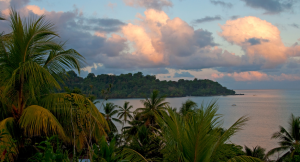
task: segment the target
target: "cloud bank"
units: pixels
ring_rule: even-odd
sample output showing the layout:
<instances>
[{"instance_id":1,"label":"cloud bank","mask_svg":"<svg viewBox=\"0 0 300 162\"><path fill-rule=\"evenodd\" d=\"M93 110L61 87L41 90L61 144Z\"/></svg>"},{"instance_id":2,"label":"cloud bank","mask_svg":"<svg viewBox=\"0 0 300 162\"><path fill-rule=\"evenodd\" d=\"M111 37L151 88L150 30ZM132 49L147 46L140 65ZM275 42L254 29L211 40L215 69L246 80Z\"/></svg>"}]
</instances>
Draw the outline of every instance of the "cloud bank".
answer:
<instances>
[{"instance_id":1,"label":"cloud bank","mask_svg":"<svg viewBox=\"0 0 300 162\"><path fill-rule=\"evenodd\" d=\"M220 6L228 8L232 8L233 4L231 3L226 2L217 0L210 0L211 3L215 5L220 5Z\"/></svg>"},{"instance_id":2,"label":"cloud bank","mask_svg":"<svg viewBox=\"0 0 300 162\"><path fill-rule=\"evenodd\" d=\"M293 5L298 1L290 0L241 0L245 2L247 6L254 8L263 9L266 11L266 14L275 14L286 11L290 11L293 7Z\"/></svg>"},{"instance_id":3,"label":"cloud bank","mask_svg":"<svg viewBox=\"0 0 300 162\"><path fill-rule=\"evenodd\" d=\"M126 5L133 7L143 7L148 9L152 8L150 9L162 10L162 8L167 7L172 7L173 5L173 3L169 0L123 0Z\"/></svg>"},{"instance_id":4,"label":"cloud bank","mask_svg":"<svg viewBox=\"0 0 300 162\"><path fill-rule=\"evenodd\" d=\"M297 69L296 57L300 56L300 45L296 43L290 47L284 45L280 36L280 32L278 28L272 24L259 18L251 16L243 17L234 17L234 20L227 20L225 24L219 26L221 30L218 34L225 40L238 46L245 52L241 55L237 55L220 47L214 40L212 32L200 28L196 29L179 17L171 18L161 9L164 7L170 7L174 4L167 0L161 0L157 1L149 0L144 1L124 0L127 5L132 6L149 8L142 14L137 14L137 18L130 23L126 23L117 19L107 18L86 17L78 8L74 7L74 11L62 12L48 11L37 6L32 5L28 5L28 1L6 0L7 1L0 1L1 14L7 15L9 5L13 3L17 6L20 13L25 16L33 15L37 16L43 14L56 25L56 29L62 38L68 40L67 45L68 48L74 48L78 51L87 59L88 65L84 68L84 72L90 72L99 71L99 73L109 72L122 73L128 71L133 71L142 70L151 73L167 75L168 71L166 68L177 70L189 70L181 73L177 72L172 75L174 78L181 77L192 77L196 76L193 72L201 71L201 69L213 69L219 72L210 76L215 79L221 79L227 77L233 78L237 81L247 81L272 80L277 81L286 80L295 81L300 79L297 75L284 73L280 74L272 75L262 72L284 66L288 69ZM196 23L200 23L222 19L219 16L198 19ZM0 30L8 33L9 26L4 22L0 22ZM221 1L210 1L218 5L222 5Z\"/></svg>"}]
</instances>

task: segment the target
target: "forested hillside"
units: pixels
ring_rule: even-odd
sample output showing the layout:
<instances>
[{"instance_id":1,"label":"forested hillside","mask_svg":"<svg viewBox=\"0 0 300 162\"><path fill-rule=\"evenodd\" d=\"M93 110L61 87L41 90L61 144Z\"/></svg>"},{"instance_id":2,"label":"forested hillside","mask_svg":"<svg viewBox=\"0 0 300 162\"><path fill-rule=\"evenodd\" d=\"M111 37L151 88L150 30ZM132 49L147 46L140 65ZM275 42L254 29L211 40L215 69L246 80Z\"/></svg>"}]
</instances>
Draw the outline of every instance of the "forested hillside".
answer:
<instances>
[{"instance_id":1,"label":"forested hillside","mask_svg":"<svg viewBox=\"0 0 300 162\"><path fill-rule=\"evenodd\" d=\"M97 76L92 73L88 74L87 78L78 77L74 71L67 72L68 76L64 81L65 85L61 85L64 87L68 87L70 89L80 89L83 94L89 94L94 95L98 98L102 98L104 97L101 93L102 90L107 88L111 83L112 85L111 91L109 94L109 98L142 98L149 95L154 89L160 90L160 92L168 97L198 96L221 95L234 95L236 91L230 90L216 82L206 79L203 80L199 79L189 80L185 80L181 79L177 81L161 81L153 75L147 75L145 76L140 72L134 74L130 73L126 74L122 74L118 76L105 74L97 75Z\"/></svg>"}]
</instances>

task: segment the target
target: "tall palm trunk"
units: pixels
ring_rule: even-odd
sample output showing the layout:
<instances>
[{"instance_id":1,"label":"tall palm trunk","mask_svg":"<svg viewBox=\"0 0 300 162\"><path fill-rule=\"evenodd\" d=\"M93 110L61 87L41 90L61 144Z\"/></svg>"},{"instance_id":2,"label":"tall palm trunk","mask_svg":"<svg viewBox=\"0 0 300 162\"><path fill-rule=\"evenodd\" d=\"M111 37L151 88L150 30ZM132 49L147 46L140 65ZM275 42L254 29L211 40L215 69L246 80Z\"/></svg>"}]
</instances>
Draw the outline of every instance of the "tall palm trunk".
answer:
<instances>
[{"instance_id":1,"label":"tall palm trunk","mask_svg":"<svg viewBox=\"0 0 300 162\"><path fill-rule=\"evenodd\" d=\"M18 103L19 101L18 106L18 114L17 118L18 116L17 120L19 120L21 116L25 105L24 104L23 88L24 87L23 78L24 74L22 72L20 84L20 88L18 96Z\"/></svg>"}]
</instances>

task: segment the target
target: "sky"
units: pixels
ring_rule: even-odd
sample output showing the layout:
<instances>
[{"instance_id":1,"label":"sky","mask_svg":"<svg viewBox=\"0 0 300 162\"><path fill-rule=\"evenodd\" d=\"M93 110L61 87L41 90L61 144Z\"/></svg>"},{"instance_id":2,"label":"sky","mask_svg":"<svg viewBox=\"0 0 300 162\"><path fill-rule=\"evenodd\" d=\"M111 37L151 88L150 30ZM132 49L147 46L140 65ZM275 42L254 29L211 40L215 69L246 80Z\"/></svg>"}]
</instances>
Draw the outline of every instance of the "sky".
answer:
<instances>
[{"instance_id":1,"label":"sky","mask_svg":"<svg viewBox=\"0 0 300 162\"><path fill-rule=\"evenodd\" d=\"M142 71L144 75L155 75L159 80L197 79L210 79L218 82L230 89L300 89L300 0L294 0L0 0L0 12L3 17L8 17L11 7L17 10L24 18L30 16L37 17L45 14L46 19L55 24L55 29L60 35L59 41L66 41L66 49L71 48L76 50L86 58L86 65L81 71L80 76L85 77L88 73L101 74L112 74L117 75ZM0 32L10 33L8 21L0 21Z\"/></svg>"}]
</instances>

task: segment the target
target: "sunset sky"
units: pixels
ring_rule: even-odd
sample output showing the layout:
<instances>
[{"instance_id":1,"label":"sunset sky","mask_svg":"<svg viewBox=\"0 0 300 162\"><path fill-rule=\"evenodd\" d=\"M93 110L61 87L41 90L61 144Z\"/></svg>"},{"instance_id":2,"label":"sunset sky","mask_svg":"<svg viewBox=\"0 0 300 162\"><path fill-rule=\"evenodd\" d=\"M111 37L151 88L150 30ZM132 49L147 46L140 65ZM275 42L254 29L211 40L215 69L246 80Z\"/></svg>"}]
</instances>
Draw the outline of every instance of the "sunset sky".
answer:
<instances>
[{"instance_id":1,"label":"sunset sky","mask_svg":"<svg viewBox=\"0 0 300 162\"><path fill-rule=\"evenodd\" d=\"M300 89L300 0L294 0L0 0L0 12L3 17L7 17L11 6L17 10L25 17L31 15L46 15L47 19L54 23L56 31L60 34L60 41L67 41L66 47L75 49L86 58L87 64L80 75L84 77L90 72L98 74L108 74L135 73L140 71L146 74L156 75L159 80L195 79L212 79L231 89ZM0 26L0 32L10 33L9 23L1 21Z\"/></svg>"}]
</instances>

